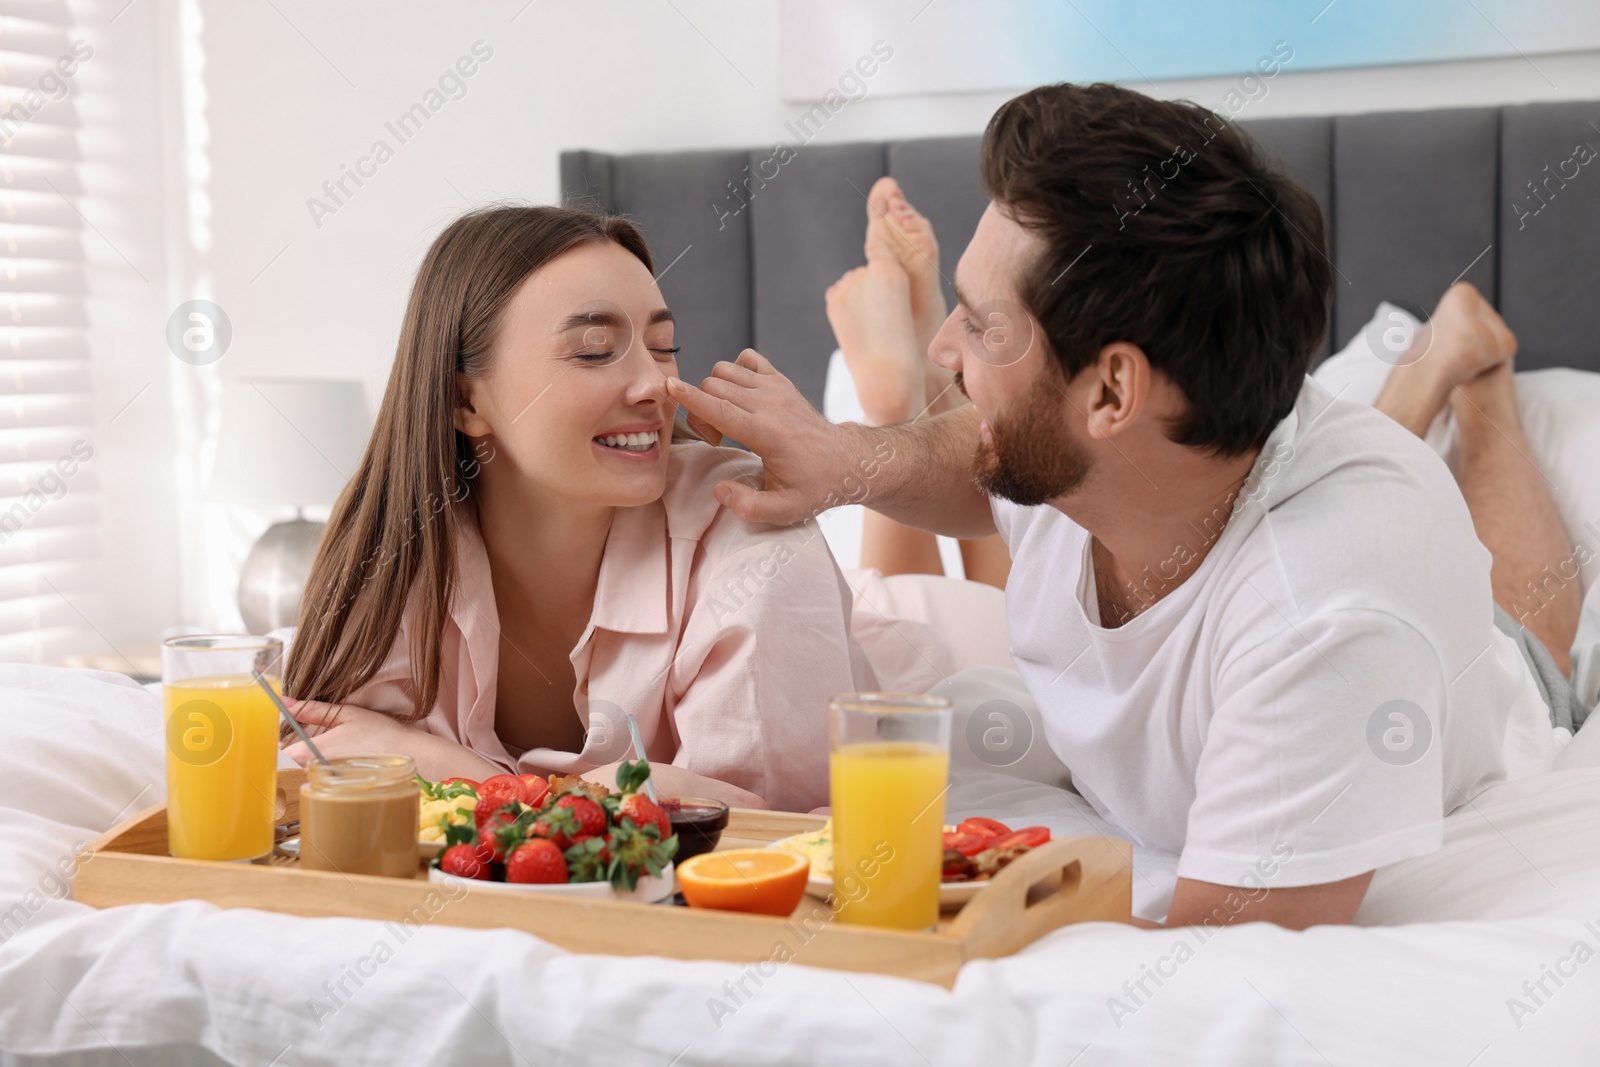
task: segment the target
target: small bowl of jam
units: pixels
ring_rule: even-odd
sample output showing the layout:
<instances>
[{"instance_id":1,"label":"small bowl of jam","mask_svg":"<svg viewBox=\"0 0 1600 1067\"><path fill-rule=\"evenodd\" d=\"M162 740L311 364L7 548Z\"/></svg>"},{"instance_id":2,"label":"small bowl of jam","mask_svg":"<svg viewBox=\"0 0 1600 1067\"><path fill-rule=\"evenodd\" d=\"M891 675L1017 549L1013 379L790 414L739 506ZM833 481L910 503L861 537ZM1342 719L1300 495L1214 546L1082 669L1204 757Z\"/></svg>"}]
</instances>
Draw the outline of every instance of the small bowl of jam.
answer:
<instances>
[{"instance_id":1,"label":"small bowl of jam","mask_svg":"<svg viewBox=\"0 0 1600 1067\"><path fill-rule=\"evenodd\" d=\"M679 838L679 847L674 860L678 862L714 850L722 832L729 825L729 807L723 802L708 798L690 797L666 797L659 804L669 818L672 828Z\"/></svg>"}]
</instances>

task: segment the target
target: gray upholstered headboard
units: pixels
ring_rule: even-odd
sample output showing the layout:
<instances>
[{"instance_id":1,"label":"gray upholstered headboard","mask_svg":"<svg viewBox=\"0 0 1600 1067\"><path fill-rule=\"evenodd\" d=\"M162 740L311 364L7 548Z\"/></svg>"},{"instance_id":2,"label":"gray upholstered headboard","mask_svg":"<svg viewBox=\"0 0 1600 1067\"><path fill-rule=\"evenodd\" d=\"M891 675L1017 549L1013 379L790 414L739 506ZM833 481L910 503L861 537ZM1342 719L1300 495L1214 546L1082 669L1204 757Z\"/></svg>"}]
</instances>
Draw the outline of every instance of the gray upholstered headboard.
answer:
<instances>
[{"instance_id":1,"label":"gray upholstered headboard","mask_svg":"<svg viewBox=\"0 0 1600 1067\"><path fill-rule=\"evenodd\" d=\"M1241 123L1323 205L1335 266L1331 348L1341 348L1385 299L1425 313L1457 276L1474 283L1495 303L1519 338L1522 370L1565 365L1600 371L1600 162L1600 101L1265 120ZM574 150L561 155L562 192L634 218L650 240L663 291L680 324L680 372L695 381L717 361L752 346L770 358L820 406L828 355L835 346L823 309L823 290L847 269L860 264L866 192L878 177L892 174L937 228L944 276L949 279L987 201L977 175L977 137L804 146L785 162L771 148L616 155Z\"/></svg>"}]
</instances>

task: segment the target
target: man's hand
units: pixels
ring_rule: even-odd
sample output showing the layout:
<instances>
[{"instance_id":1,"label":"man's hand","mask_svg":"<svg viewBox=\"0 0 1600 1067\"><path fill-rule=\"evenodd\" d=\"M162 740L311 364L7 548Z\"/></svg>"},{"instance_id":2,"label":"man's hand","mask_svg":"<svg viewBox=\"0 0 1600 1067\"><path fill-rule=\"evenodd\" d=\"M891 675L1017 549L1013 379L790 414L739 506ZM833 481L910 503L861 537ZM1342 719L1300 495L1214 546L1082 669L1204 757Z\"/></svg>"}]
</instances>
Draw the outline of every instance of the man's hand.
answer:
<instances>
[{"instance_id":1,"label":"man's hand","mask_svg":"<svg viewBox=\"0 0 1600 1067\"><path fill-rule=\"evenodd\" d=\"M1279 888L1260 886L1252 888L1228 886L1184 878L1178 879L1165 925L1171 927L1206 924L1223 925L1256 921L1270 922L1293 930L1303 930L1314 925L1351 923L1375 872L1368 872L1345 880L1324 884ZM1135 925L1148 926L1155 925L1139 921Z\"/></svg>"},{"instance_id":2,"label":"man's hand","mask_svg":"<svg viewBox=\"0 0 1600 1067\"><path fill-rule=\"evenodd\" d=\"M713 488L718 500L747 522L786 525L807 519L838 505L863 504L899 522L950 536L976 539L996 532L988 500L972 481L971 466L979 419L970 405L901 425L877 428L830 423L762 356L747 348L734 363L720 362L699 388L669 377L667 389L694 422L739 439L764 461L764 487L760 489L725 480Z\"/></svg>"},{"instance_id":3,"label":"man's hand","mask_svg":"<svg viewBox=\"0 0 1600 1067\"><path fill-rule=\"evenodd\" d=\"M846 502L847 482L855 471L857 453L863 449L859 426L830 424L781 373L757 352L746 348L734 363L718 362L699 388L679 379L668 379L669 392L695 422L708 425L740 441L764 460L765 488L758 489L733 481L722 481L713 489L718 500L747 522L787 525L807 519L832 506Z\"/></svg>"}]
</instances>

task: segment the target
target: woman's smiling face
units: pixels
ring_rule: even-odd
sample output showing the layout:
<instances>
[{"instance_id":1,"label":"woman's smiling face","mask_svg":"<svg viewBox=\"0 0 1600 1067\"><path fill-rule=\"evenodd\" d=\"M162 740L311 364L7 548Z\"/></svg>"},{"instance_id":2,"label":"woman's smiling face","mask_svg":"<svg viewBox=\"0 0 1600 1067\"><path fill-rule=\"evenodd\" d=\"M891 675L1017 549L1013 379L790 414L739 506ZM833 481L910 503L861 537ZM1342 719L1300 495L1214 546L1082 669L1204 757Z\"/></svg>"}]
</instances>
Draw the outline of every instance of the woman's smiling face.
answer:
<instances>
[{"instance_id":1,"label":"woman's smiling face","mask_svg":"<svg viewBox=\"0 0 1600 1067\"><path fill-rule=\"evenodd\" d=\"M487 373L475 379L459 376L459 386L467 405L457 410L457 429L492 446L482 459L489 482L503 483L508 473L534 494L552 501L635 507L658 499L665 490L667 455L676 407L665 392L666 377L676 375L673 321L648 268L624 248L609 241L590 241L568 250L525 278L504 308Z\"/></svg>"}]
</instances>

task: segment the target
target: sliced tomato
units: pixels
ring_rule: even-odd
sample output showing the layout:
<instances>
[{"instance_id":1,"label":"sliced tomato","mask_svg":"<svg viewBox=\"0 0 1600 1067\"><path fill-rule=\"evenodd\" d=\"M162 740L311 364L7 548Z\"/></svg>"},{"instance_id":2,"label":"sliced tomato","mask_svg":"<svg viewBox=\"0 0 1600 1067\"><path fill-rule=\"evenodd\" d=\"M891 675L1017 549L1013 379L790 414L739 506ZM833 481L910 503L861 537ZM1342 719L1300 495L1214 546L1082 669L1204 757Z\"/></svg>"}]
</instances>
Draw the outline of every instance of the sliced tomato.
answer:
<instances>
[{"instance_id":1,"label":"sliced tomato","mask_svg":"<svg viewBox=\"0 0 1600 1067\"><path fill-rule=\"evenodd\" d=\"M946 860L943 865L941 873L941 881L947 883L953 883L971 880L972 876L971 870L973 865L968 858L957 855Z\"/></svg>"},{"instance_id":2,"label":"sliced tomato","mask_svg":"<svg viewBox=\"0 0 1600 1067\"><path fill-rule=\"evenodd\" d=\"M479 797L502 797L509 801L513 799L528 803L529 786L520 776L509 774L501 774L485 779L478 788Z\"/></svg>"},{"instance_id":3,"label":"sliced tomato","mask_svg":"<svg viewBox=\"0 0 1600 1067\"><path fill-rule=\"evenodd\" d=\"M990 847L1001 849L1011 848L1019 846L1030 848L1039 847L1051 840L1051 833L1048 828L1040 826L1034 826L1022 829L1008 835L990 843Z\"/></svg>"},{"instance_id":4,"label":"sliced tomato","mask_svg":"<svg viewBox=\"0 0 1600 1067\"><path fill-rule=\"evenodd\" d=\"M526 774L518 776L527 788L528 796L523 800L529 807L538 808L549 793L548 781L544 777L534 774Z\"/></svg>"},{"instance_id":5,"label":"sliced tomato","mask_svg":"<svg viewBox=\"0 0 1600 1067\"><path fill-rule=\"evenodd\" d=\"M948 850L953 850L964 856L971 857L984 850L987 846L985 839L973 834L958 831L954 832L944 832L943 837L943 849Z\"/></svg>"},{"instance_id":6,"label":"sliced tomato","mask_svg":"<svg viewBox=\"0 0 1600 1067\"><path fill-rule=\"evenodd\" d=\"M478 781L463 777L456 776L444 779L437 784L441 787L449 786L456 783L461 783L471 787L476 793L482 788Z\"/></svg>"},{"instance_id":7,"label":"sliced tomato","mask_svg":"<svg viewBox=\"0 0 1600 1067\"><path fill-rule=\"evenodd\" d=\"M957 832L972 834L986 839L1006 836L1013 832L1009 826L997 820L979 817L974 817L963 820L957 827Z\"/></svg>"}]
</instances>

